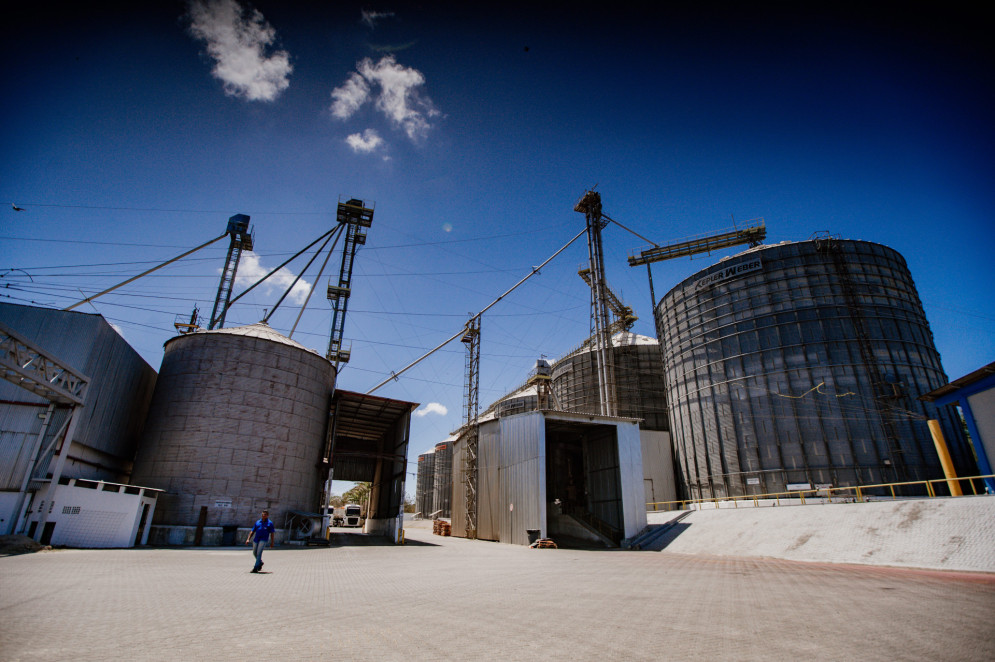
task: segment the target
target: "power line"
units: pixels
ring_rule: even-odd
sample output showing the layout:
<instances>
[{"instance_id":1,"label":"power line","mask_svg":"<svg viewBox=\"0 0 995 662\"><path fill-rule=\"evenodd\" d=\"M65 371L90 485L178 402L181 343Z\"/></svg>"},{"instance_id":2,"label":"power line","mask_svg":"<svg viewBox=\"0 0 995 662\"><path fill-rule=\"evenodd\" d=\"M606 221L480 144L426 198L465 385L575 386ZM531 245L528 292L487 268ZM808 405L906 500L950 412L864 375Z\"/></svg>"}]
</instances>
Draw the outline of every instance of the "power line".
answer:
<instances>
[{"instance_id":1,"label":"power line","mask_svg":"<svg viewBox=\"0 0 995 662\"><path fill-rule=\"evenodd\" d=\"M149 208L118 206L74 205L47 203L37 203L25 202L18 205L26 209L32 207L99 210L112 211L133 211L167 213L228 214L233 214L231 210L178 209L160 208ZM287 215L310 216L326 215L334 216L334 212L326 211L300 212L296 211L250 211L249 214L268 215Z\"/></svg>"}]
</instances>

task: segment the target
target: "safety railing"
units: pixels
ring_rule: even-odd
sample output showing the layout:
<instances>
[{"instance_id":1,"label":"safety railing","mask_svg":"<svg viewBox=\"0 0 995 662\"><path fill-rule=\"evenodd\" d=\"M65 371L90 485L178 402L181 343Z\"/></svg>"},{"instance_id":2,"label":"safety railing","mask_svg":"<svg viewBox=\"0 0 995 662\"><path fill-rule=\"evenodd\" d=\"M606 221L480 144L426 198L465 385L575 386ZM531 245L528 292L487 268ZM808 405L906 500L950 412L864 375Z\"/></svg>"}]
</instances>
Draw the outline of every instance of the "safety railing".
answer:
<instances>
[{"instance_id":1,"label":"safety railing","mask_svg":"<svg viewBox=\"0 0 995 662\"><path fill-rule=\"evenodd\" d=\"M903 482L820 488L782 492L706 498L674 501L654 502L647 503L648 510L654 512L687 510L703 504L713 504L717 509L720 503L732 502L734 508L738 508L739 502L752 502L753 507L760 507L760 501L771 501L780 506L782 502L801 505L806 505L806 497L811 501L817 498L817 503L850 502L864 502L872 498L881 498L882 494L875 494L871 492L884 492L884 499L889 494L892 499L903 498L916 498L944 496L949 494L938 494L937 484L941 483L947 485L947 492L953 493L952 484L959 485L964 495L981 495L987 493L984 487L984 481L995 479L995 474L950 479L946 478ZM896 489L910 486L924 486L926 494L910 495L896 494ZM965 481L970 490L964 489ZM982 486L979 492L979 482Z\"/></svg>"}]
</instances>

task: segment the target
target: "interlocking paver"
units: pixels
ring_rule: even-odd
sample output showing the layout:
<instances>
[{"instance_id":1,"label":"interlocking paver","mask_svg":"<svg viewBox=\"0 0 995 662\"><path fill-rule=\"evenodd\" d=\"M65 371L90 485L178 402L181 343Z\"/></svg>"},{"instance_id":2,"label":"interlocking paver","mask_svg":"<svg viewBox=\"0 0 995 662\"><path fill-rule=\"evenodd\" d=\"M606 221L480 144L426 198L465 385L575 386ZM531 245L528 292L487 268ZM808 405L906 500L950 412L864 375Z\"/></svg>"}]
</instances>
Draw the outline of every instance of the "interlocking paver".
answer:
<instances>
[{"instance_id":1,"label":"interlocking paver","mask_svg":"<svg viewBox=\"0 0 995 662\"><path fill-rule=\"evenodd\" d=\"M266 574L252 575L249 548L66 550L0 558L0 660L32 660L299 659L398 660L645 660L910 659L989 660L995 656L995 632L990 623L995 607L995 575L654 552L545 550L434 536L428 530L411 527L408 545L266 550Z\"/></svg>"}]
</instances>

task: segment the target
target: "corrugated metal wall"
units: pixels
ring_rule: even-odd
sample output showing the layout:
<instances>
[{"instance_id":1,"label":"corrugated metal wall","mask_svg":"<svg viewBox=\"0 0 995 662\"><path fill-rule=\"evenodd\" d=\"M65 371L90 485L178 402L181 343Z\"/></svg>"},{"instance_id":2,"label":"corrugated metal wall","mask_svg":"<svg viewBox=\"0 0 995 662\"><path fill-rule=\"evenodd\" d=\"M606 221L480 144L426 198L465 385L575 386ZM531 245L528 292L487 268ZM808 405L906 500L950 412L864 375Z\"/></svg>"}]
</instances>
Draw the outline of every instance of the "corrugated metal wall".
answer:
<instances>
[{"instance_id":1,"label":"corrugated metal wall","mask_svg":"<svg viewBox=\"0 0 995 662\"><path fill-rule=\"evenodd\" d=\"M451 536L466 537L466 523L465 490L462 479L462 471L464 459L465 438L457 438L453 443L452 470L453 497L451 523Z\"/></svg>"},{"instance_id":2,"label":"corrugated metal wall","mask_svg":"<svg viewBox=\"0 0 995 662\"><path fill-rule=\"evenodd\" d=\"M156 373L101 316L96 315L0 303L0 321L90 379L86 403L63 476L127 482L156 379ZM0 477L0 489L19 489L27 460L21 447L26 438L32 444L41 424L38 414L44 412L44 406L0 404L0 461L6 468L10 459L20 464ZM47 404L45 400L9 382L0 381L0 401ZM54 434L61 423L56 416L50 428ZM15 485L11 487L11 474L16 474Z\"/></svg>"},{"instance_id":3,"label":"corrugated metal wall","mask_svg":"<svg viewBox=\"0 0 995 662\"><path fill-rule=\"evenodd\" d=\"M478 539L498 541L500 536L500 515L502 511L499 482L500 470L499 458L500 426L496 420L481 425L479 429L478 458Z\"/></svg>"},{"instance_id":4,"label":"corrugated metal wall","mask_svg":"<svg viewBox=\"0 0 995 662\"><path fill-rule=\"evenodd\" d=\"M644 476L644 499L647 503L677 500L678 496L675 476L673 456L669 432L640 429L640 435Z\"/></svg>"},{"instance_id":5,"label":"corrugated metal wall","mask_svg":"<svg viewBox=\"0 0 995 662\"><path fill-rule=\"evenodd\" d=\"M546 534L545 418L541 412L532 412L500 419L499 472L497 479L500 494L497 511L500 515L499 540L504 543L519 544L528 544L527 529L540 529L542 537Z\"/></svg>"},{"instance_id":6,"label":"corrugated metal wall","mask_svg":"<svg viewBox=\"0 0 995 662\"><path fill-rule=\"evenodd\" d=\"M500 428L499 422L493 420L480 424L478 431L478 506L477 539L499 541L499 535L501 504L498 478L500 474L499 452ZM451 534L460 537L466 537L466 496L462 473L464 460L465 438L461 438L453 443L451 474L452 480Z\"/></svg>"},{"instance_id":7,"label":"corrugated metal wall","mask_svg":"<svg viewBox=\"0 0 995 662\"><path fill-rule=\"evenodd\" d=\"M538 529L543 537L547 535L546 417L570 421L581 432L593 425L586 420L580 422L570 415L530 412L480 424L478 449L478 538L514 544L528 544L527 529ZM607 423L601 419L594 425L604 430L601 438L590 445L586 452L593 472L589 476L589 490L599 499L610 503L614 514L607 516L596 510L598 516L624 531L626 537L632 537L646 526L646 518L639 427L633 422ZM466 536L465 495L461 477L465 440L460 438L453 446L453 484L452 536Z\"/></svg>"},{"instance_id":8,"label":"corrugated metal wall","mask_svg":"<svg viewBox=\"0 0 995 662\"><path fill-rule=\"evenodd\" d=\"M630 538L636 535L647 526L647 518L643 483L644 473L641 450L640 431L635 423L617 423L617 442L620 482L620 491L623 505L624 537Z\"/></svg>"}]
</instances>

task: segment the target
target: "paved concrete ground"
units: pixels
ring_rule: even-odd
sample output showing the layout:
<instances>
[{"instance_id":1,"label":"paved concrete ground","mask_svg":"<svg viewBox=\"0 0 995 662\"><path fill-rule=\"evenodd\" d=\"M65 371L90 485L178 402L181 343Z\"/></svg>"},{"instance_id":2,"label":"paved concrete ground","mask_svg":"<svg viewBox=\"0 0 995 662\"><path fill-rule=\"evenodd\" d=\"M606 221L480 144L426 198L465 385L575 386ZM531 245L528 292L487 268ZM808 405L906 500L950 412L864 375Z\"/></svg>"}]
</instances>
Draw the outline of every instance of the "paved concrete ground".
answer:
<instances>
[{"instance_id":1,"label":"paved concrete ground","mask_svg":"<svg viewBox=\"0 0 995 662\"><path fill-rule=\"evenodd\" d=\"M428 529L410 526L407 545L266 550L266 574L250 574L251 554L246 548L63 550L0 558L0 660L20 660L333 659L358 660L886 660L905 659L988 660L995 658L995 575L807 563L766 559L686 555L664 552L545 550L433 536Z\"/></svg>"},{"instance_id":2,"label":"paved concrete ground","mask_svg":"<svg viewBox=\"0 0 995 662\"><path fill-rule=\"evenodd\" d=\"M971 496L967 497L876 501L871 503L846 503L818 504L773 506L773 501L756 508L747 500L734 509L728 504L717 510L708 503L705 510L693 512L649 547L655 550L693 554L711 553L724 555L770 557L792 560L881 565L967 571L995 572L995 496ZM668 521L680 513L648 513L650 524Z\"/></svg>"}]
</instances>

